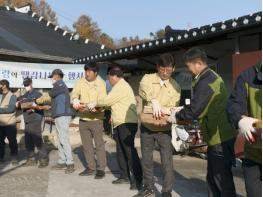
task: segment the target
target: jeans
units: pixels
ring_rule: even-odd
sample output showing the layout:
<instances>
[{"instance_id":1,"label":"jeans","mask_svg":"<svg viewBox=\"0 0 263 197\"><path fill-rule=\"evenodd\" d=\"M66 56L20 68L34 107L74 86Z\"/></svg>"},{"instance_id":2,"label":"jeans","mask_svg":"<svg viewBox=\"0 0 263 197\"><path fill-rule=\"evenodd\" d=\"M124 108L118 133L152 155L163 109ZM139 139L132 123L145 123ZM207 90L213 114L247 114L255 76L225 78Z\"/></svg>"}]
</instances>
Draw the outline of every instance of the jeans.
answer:
<instances>
[{"instance_id":1,"label":"jeans","mask_svg":"<svg viewBox=\"0 0 263 197\"><path fill-rule=\"evenodd\" d=\"M58 145L59 154L59 158L58 163L60 164L64 164L64 163L68 165L73 164L73 160L70 142L69 139L69 127L71 119L71 116L63 116L55 118L55 124L58 138L59 142Z\"/></svg>"}]
</instances>

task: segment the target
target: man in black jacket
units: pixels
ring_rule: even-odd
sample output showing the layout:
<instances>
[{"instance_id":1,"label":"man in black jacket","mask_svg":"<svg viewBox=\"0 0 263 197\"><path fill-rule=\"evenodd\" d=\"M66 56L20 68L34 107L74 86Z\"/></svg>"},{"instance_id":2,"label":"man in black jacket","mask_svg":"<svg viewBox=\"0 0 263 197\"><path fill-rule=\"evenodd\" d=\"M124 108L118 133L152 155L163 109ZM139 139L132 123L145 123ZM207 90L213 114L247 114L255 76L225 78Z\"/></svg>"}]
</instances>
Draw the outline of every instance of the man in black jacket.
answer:
<instances>
[{"instance_id":1,"label":"man in black jacket","mask_svg":"<svg viewBox=\"0 0 263 197\"><path fill-rule=\"evenodd\" d=\"M34 152L36 146L38 150L39 162L39 166L37 167L42 168L48 166L48 156L47 151L43 143L42 135L41 130L41 124L43 116L43 110L36 109L32 108L25 108L27 109L23 109L23 116L25 124L25 144L28 154L26 165L29 166L38 164ZM22 103L27 102L33 102L37 99L43 95L35 89L33 89L32 83L32 79L30 78L25 78L23 82L23 84L26 90L26 93L22 96L18 98L17 106Z\"/></svg>"}]
</instances>

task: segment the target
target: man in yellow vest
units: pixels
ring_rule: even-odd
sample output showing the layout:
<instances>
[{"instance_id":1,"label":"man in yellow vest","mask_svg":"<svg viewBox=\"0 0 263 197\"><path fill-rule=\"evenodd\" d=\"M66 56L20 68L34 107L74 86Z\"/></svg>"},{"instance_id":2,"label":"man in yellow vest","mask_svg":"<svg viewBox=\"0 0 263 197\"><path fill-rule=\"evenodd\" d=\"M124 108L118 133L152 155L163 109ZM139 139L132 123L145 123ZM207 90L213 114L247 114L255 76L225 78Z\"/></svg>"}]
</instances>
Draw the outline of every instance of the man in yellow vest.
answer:
<instances>
[{"instance_id":1,"label":"man in yellow vest","mask_svg":"<svg viewBox=\"0 0 263 197\"><path fill-rule=\"evenodd\" d=\"M104 112L100 110L89 111L89 110L82 110L83 106L85 109L87 104L94 101L97 102L99 98L106 97L106 84L98 74L99 69L98 65L94 62L90 62L84 66L85 73L85 77L76 82L76 83L71 94L71 99L73 103L73 108L79 111L78 115L80 116L79 125L80 134L84 152L85 158L88 164L85 170L78 175L83 176L88 176L96 174L94 179L100 179L105 176L106 158L105 146L103 138L103 124ZM96 172L96 161L97 160L98 168ZM94 139L96 149L93 144ZM95 160L95 154L97 159Z\"/></svg>"},{"instance_id":2,"label":"man in yellow vest","mask_svg":"<svg viewBox=\"0 0 263 197\"><path fill-rule=\"evenodd\" d=\"M9 86L9 82L4 79L0 81L0 94L2 94L2 98L0 102L0 161L4 162L5 148L5 138L7 138L9 142L10 152L11 150L12 164L14 165L18 164L17 156L18 152L18 147L16 137L17 133L16 124L16 96L10 91Z\"/></svg>"},{"instance_id":3,"label":"man in yellow vest","mask_svg":"<svg viewBox=\"0 0 263 197\"><path fill-rule=\"evenodd\" d=\"M136 106L136 102L134 94L132 89L128 83L123 79L123 71L118 67L114 67L109 69L108 76L109 81L113 88L105 98L100 98L97 103L93 102L88 105L91 110L96 106L99 107L111 107L113 125L114 127L115 137L117 148L117 158L120 170L120 177L112 182L114 184L128 184L130 181L130 190L141 189L142 179L142 171L139 157L138 156L136 148L134 146L134 139L137 131L138 121Z\"/></svg>"},{"instance_id":4,"label":"man in yellow vest","mask_svg":"<svg viewBox=\"0 0 263 197\"><path fill-rule=\"evenodd\" d=\"M161 159L164 176L163 180L162 197L170 197L171 195L174 180L174 176L172 152L173 148L171 142L171 127L170 125L163 127L153 125L149 125L142 123L141 128L141 142L142 160L143 174L144 188L139 193L136 197L150 196L154 195L154 191L153 154L155 142L157 142L160 148ZM153 116L158 119L162 116L164 108L171 108L179 105L181 90L179 86L171 76L175 70L174 63L174 57L170 54L164 54L159 56L156 64L157 66L157 72L152 74L147 74L141 79L139 90L139 94L143 100L143 106L152 106L153 112Z\"/></svg>"}]
</instances>

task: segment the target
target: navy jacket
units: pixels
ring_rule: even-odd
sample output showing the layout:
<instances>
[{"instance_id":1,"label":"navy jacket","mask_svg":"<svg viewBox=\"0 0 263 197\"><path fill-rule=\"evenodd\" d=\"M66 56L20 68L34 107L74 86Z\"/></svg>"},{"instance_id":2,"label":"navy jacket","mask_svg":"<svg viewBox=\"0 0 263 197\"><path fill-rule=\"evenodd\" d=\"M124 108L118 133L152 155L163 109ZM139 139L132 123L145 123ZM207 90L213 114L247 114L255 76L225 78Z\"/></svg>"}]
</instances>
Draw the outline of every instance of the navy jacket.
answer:
<instances>
[{"instance_id":1,"label":"navy jacket","mask_svg":"<svg viewBox=\"0 0 263 197\"><path fill-rule=\"evenodd\" d=\"M258 103L261 103L261 96L258 97L260 97L260 101L257 101L256 96L258 95L252 95L248 89L253 89L251 88L256 89L262 90L262 66L263 65L260 64L256 65L249 68L240 74L236 81L234 89L229 99L227 108L228 116L229 119L233 127L238 128L238 123L241 118L242 115L246 115L251 116L253 117L252 113L252 109L250 109L249 105L249 101L255 105ZM251 107L253 108L257 108L257 106L253 106Z\"/></svg>"},{"instance_id":2,"label":"navy jacket","mask_svg":"<svg viewBox=\"0 0 263 197\"><path fill-rule=\"evenodd\" d=\"M71 116L73 115L70 104L70 98L69 91L66 85L63 81L64 80L59 80L53 84L53 88L49 91L49 94L52 99L51 103L52 111L52 117L55 118L63 116Z\"/></svg>"},{"instance_id":3,"label":"navy jacket","mask_svg":"<svg viewBox=\"0 0 263 197\"><path fill-rule=\"evenodd\" d=\"M198 120L199 115L203 112L212 97L214 92L213 91L209 85L209 84L214 82L217 78L217 77L207 66L207 68L203 70L200 74L200 79L199 79L197 84L193 88L193 97L191 100L191 104L189 105L185 105L183 110L182 110L176 114L176 118L180 120ZM195 80L194 78L193 81Z\"/></svg>"}]
</instances>

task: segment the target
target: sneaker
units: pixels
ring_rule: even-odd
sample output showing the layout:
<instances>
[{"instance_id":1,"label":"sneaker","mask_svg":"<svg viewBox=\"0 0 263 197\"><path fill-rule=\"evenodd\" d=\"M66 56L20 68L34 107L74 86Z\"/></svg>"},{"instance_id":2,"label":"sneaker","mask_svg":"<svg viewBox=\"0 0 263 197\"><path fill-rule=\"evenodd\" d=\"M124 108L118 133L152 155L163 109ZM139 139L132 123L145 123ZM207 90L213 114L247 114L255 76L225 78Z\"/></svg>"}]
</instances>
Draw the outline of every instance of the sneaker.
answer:
<instances>
[{"instance_id":1,"label":"sneaker","mask_svg":"<svg viewBox=\"0 0 263 197\"><path fill-rule=\"evenodd\" d=\"M105 172L101 170L98 170L94 178L97 179L101 179L105 177Z\"/></svg>"},{"instance_id":2,"label":"sneaker","mask_svg":"<svg viewBox=\"0 0 263 197\"><path fill-rule=\"evenodd\" d=\"M39 162L38 168L44 168L48 166L49 162L49 160L47 159L40 159Z\"/></svg>"},{"instance_id":3,"label":"sneaker","mask_svg":"<svg viewBox=\"0 0 263 197\"><path fill-rule=\"evenodd\" d=\"M29 158L29 160L28 158L25 164L25 166L28 166L26 167L31 166L36 166L37 165L37 161L33 158Z\"/></svg>"},{"instance_id":4,"label":"sneaker","mask_svg":"<svg viewBox=\"0 0 263 197\"><path fill-rule=\"evenodd\" d=\"M138 191L140 192L132 197L154 197L155 196L154 191L154 190L146 188L142 189L144 190Z\"/></svg>"},{"instance_id":5,"label":"sneaker","mask_svg":"<svg viewBox=\"0 0 263 197\"><path fill-rule=\"evenodd\" d=\"M75 171L74 164L70 164L69 166L68 164L65 170L65 174L69 174L74 172Z\"/></svg>"},{"instance_id":6,"label":"sneaker","mask_svg":"<svg viewBox=\"0 0 263 197\"><path fill-rule=\"evenodd\" d=\"M129 184L129 179L127 178L119 178L113 181L112 180L112 184Z\"/></svg>"},{"instance_id":7,"label":"sneaker","mask_svg":"<svg viewBox=\"0 0 263 197\"><path fill-rule=\"evenodd\" d=\"M64 170L68 167L67 166L65 163L61 164L59 163L57 164L53 166L52 165L52 169L57 170Z\"/></svg>"},{"instance_id":8,"label":"sneaker","mask_svg":"<svg viewBox=\"0 0 263 197\"><path fill-rule=\"evenodd\" d=\"M93 170L87 167L85 170L80 173L79 172L79 176L87 176L94 175L95 171L96 170Z\"/></svg>"},{"instance_id":9,"label":"sneaker","mask_svg":"<svg viewBox=\"0 0 263 197\"><path fill-rule=\"evenodd\" d=\"M172 197L172 196L171 192L162 192L162 197Z\"/></svg>"}]
</instances>

